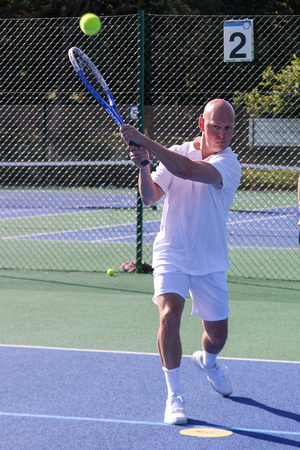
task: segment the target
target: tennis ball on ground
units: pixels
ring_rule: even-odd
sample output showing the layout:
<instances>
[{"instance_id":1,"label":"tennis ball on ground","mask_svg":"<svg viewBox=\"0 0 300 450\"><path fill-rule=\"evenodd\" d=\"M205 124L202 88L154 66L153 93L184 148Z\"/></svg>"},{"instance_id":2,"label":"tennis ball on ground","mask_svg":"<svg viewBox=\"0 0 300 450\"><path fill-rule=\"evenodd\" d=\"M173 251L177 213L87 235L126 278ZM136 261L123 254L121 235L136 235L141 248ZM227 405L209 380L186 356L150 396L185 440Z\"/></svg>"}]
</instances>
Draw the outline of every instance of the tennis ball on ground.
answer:
<instances>
[{"instance_id":1,"label":"tennis ball on ground","mask_svg":"<svg viewBox=\"0 0 300 450\"><path fill-rule=\"evenodd\" d=\"M80 18L79 25L81 29L85 34L90 35L94 35L98 33L101 29L101 22L97 15L96 15L92 13L86 13Z\"/></svg>"},{"instance_id":2,"label":"tennis ball on ground","mask_svg":"<svg viewBox=\"0 0 300 450\"><path fill-rule=\"evenodd\" d=\"M112 268L111 268L107 270L107 274L110 276L113 276L115 272Z\"/></svg>"}]
</instances>

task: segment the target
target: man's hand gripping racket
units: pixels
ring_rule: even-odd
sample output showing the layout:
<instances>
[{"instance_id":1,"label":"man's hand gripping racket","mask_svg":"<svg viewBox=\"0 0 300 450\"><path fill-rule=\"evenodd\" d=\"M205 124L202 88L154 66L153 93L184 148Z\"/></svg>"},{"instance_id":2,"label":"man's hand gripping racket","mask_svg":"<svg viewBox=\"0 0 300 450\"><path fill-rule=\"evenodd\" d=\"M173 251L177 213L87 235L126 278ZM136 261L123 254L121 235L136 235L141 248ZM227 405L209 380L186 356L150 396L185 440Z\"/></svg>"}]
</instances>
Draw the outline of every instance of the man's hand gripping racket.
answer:
<instances>
[{"instance_id":1,"label":"man's hand gripping racket","mask_svg":"<svg viewBox=\"0 0 300 450\"><path fill-rule=\"evenodd\" d=\"M73 46L68 53L69 57L74 69L85 86L93 96L110 115L120 127L125 124L124 123L119 112L106 82L100 72L84 52ZM140 164L143 166L149 165L149 160L145 160ZM130 141L130 145L137 146L134 142ZM107 102L102 98L107 98Z\"/></svg>"}]
</instances>

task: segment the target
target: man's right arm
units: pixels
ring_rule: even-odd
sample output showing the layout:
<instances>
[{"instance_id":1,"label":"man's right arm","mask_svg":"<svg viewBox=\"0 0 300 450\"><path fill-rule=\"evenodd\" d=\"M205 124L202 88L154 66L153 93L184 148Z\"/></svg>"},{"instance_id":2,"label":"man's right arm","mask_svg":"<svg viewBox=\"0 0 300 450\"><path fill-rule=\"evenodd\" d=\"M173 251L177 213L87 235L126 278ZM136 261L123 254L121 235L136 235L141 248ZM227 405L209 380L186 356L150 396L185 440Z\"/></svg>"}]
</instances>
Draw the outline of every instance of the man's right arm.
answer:
<instances>
[{"instance_id":1,"label":"man's right arm","mask_svg":"<svg viewBox=\"0 0 300 450\"><path fill-rule=\"evenodd\" d=\"M139 189L140 193L143 203L147 206L151 206L157 203L165 194L163 190L152 180L150 169L150 165L140 169L139 178Z\"/></svg>"}]
</instances>

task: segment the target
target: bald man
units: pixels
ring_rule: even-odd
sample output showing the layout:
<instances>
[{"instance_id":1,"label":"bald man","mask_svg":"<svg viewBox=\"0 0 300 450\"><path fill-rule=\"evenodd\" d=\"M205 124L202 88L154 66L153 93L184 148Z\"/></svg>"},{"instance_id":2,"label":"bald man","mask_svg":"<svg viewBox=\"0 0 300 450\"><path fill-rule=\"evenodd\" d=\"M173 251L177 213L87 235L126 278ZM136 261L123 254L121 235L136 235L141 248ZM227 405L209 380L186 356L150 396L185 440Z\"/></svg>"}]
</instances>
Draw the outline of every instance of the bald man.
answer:
<instances>
[{"instance_id":1,"label":"bald man","mask_svg":"<svg viewBox=\"0 0 300 450\"><path fill-rule=\"evenodd\" d=\"M165 196L160 230L153 245L154 293L153 301L158 305L160 321L158 336L158 347L168 391L164 419L168 424L184 424L188 421L184 408L184 402L180 381L180 370L182 351L180 336L180 324L186 298L189 292L192 299L192 314L200 317L203 325L202 348L194 353L192 359L196 367L204 373L213 388L221 395L228 396L233 392L225 367L218 365L217 357L223 348L227 339L229 310L226 272L229 268L226 226L227 216L240 180L241 171L239 162L229 146L233 135L235 119L235 113L231 104L222 99L214 99L205 106L204 113L199 119L200 136L193 141L167 148L141 134L133 126L123 125L120 129L121 135L129 147L131 159L139 168L139 188L143 202L147 206L153 205ZM149 166L143 167L141 162L149 158L149 153L153 154L160 162L156 171L151 173Z\"/></svg>"}]
</instances>

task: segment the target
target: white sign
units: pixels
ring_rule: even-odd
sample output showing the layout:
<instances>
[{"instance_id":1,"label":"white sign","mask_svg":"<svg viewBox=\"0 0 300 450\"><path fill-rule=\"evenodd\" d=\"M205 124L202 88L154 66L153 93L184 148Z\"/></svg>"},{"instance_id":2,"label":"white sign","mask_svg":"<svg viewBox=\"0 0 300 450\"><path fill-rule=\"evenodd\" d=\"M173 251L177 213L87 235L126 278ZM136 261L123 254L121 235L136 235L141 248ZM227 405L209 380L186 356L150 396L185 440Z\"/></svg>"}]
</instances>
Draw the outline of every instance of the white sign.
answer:
<instances>
[{"instance_id":1,"label":"white sign","mask_svg":"<svg viewBox=\"0 0 300 450\"><path fill-rule=\"evenodd\" d=\"M300 147L300 119L290 119L274 118L270 119L262 118L251 118L249 121L249 143L251 147L266 146L272 146L276 147L280 146L289 147Z\"/></svg>"},{"instance_id":2,"label":"white sign","mask_svg":"<svg viewBox=\"0 0 300 450\"><path fill-rule=\"evenodd\" d=\"M253 42L253 20L246 19L248 20L234 20L224 21L223 33L224 35L224 62L246 62L253 61L254 57Z\"/></svg>"},{"instance_id":3,"label":"white sign","mask_svg":"<svg viewBox=\"0 0 300 450\"><path fill-rule=\"evenodd\" d=\"M131 106L130 107L130 120L137 120L138 118L138 106L133 105Z\"/></svg>"}]
</instances>

